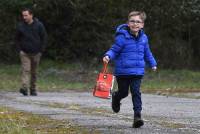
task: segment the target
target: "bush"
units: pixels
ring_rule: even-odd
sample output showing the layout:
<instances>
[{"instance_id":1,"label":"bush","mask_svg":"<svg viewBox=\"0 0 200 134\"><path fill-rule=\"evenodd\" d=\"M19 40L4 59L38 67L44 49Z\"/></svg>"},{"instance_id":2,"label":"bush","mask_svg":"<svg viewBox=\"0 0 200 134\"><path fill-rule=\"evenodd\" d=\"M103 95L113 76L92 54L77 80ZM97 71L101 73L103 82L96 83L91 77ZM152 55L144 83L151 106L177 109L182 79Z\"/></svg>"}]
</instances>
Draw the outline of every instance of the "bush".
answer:
<instances>
[{"instance_id":1,"label":"bush","mask_svg":"<svg viewBox=\"0 0 200 134\"><path fill-rule=\"evenodd\" d=\"M0 61L9 61L13 62L16 56L13 39L15 31L16 24L19 19L20 9L25 6L33 7L36 18L37 17L43 22L48 32L49 40L47 50L44 55L46 57L54 60L65 61L73 60L82 61L87 61L94 60L98 63L106 50L112 45L116 26L126 22L128 13L133 10L144 10L147 14L147 20L145 26L145 30L149 37L152 50L161 67L166 68L194 68L198 69L200 65L198 61L200 57L198 44L200 43L198 35L199 35L199 19L200 15L199 13L200 9L198 1L189 2L168 0L170 1L137 0L88 0L87 2L83 0L47 0L5 0L0 2L0 11L1 15L0 22L0 26L1 30L0 35Z\"/></svg>"}]
</instances>

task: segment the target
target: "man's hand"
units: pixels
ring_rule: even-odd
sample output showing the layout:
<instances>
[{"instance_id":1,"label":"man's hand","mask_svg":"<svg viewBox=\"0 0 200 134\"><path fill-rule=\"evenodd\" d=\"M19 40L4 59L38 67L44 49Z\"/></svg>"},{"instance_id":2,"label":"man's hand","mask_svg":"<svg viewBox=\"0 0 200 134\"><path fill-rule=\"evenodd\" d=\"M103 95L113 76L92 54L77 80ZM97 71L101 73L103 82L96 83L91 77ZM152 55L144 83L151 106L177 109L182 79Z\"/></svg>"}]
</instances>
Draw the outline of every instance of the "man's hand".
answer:
<instances>
[{"instance_id":1,"label":"man's hand","mask_svg":"<svg viewBox=\"0 0 200 134\"><path fill-rule=\"evenodd\" d=\"M103 56L103 61L104 63L108 63L110 60L109 56L105 56L104 58Z\"/></svg>"}]
</instances>

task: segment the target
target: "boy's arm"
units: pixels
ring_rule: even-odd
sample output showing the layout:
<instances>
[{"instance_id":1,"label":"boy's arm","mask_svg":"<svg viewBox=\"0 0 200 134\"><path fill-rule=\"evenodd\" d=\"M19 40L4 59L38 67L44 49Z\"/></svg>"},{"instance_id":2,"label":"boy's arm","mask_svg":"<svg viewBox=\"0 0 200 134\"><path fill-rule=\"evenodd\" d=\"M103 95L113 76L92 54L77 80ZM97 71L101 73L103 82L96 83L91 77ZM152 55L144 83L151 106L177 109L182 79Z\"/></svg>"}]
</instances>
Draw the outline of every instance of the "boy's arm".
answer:
<instances>
[{"instance_id":1,"label":"boy's arm","mask_svg":"<svg viewBox=\"0 0 200 134\"><path fill-rule=\"evenodd\" d=\"M124 38L124 36L122 35L118 35L115 39L115 41L111 48L108 50L104 56L108 56L109 57L109 61L110 60L116 59L114 58L119 54L123 47L124 43L123 44Z\"/></svg>"},{"instance_id":2,"label":"boy's arm","mask_svg":"<svg viewBox=\"0 0 200 134\"><path fill-rule=\"evenodd\" d=\"M153 56L148 43L147 43L145 47L144 54L145 63L146 62L149 64L152 69L154 69L157 65L155 58ZM156 70L156 69L155 68L155 70Z\"/></svg>"}]
</instances>

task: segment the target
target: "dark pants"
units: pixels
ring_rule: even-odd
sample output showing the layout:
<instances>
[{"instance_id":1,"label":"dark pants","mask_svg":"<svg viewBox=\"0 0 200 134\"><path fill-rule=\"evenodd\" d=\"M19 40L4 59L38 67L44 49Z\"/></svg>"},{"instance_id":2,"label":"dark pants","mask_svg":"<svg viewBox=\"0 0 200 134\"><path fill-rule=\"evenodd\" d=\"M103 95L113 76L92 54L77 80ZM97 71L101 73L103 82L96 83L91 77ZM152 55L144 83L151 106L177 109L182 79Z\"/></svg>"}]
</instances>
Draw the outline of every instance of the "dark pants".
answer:
<instances>
[{"instance_id":1,"label":"dark pants","mask_svg":"<svg viewBox=\"0 0 200 134\"><path fill-rule=\"evenodd\" d=\"M140 113L142 109L142 104L140 88L141 82L143 76L138 76L133 75L129 76L116 76L117 81L118 85L118 90L116 94L116 99L120 101L122 99L128 96L129 91L129 87L130 87L130 91L131 91L133 107L134 113Z\"/></svg>"}]
</instances>

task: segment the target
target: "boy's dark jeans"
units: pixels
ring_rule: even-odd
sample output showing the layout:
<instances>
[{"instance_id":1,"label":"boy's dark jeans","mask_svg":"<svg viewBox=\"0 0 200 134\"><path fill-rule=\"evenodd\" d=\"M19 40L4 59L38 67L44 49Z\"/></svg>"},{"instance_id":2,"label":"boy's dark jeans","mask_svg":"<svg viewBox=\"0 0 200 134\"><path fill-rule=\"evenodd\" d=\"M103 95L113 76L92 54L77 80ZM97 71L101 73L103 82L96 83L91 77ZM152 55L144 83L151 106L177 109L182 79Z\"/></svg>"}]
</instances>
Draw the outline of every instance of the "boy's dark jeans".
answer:
<instances>
[{"instance_id":1,"label":"boy's dark jeans","mask_svg":"<svg viewBox=\"0 0 200 134\"><path fill-rule=\"evenodd\" d=\"M134 113L140 113L142 109L142 104L140 88L141 82L143 76L141 75L128 75L124 76L124 75L122 76L116 76L116 78L118 85L118 90L116 94L116 99L120 101L122 99L128 96L129 88L130 86L130 89L132 96L133 107Z\"/></svg>"}]
</instances>

